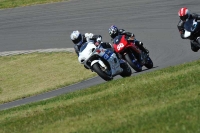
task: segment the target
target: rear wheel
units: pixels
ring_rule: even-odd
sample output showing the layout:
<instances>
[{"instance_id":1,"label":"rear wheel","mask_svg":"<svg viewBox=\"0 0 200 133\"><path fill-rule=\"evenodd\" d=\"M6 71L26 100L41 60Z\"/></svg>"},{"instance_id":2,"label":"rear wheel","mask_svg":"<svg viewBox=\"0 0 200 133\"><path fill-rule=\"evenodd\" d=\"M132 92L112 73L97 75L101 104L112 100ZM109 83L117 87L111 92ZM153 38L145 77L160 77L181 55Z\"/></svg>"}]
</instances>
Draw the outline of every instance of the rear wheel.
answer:
<instances>
[{"instance_id":1,"label":"rear wheel","mask_svg":"<svg viewBox=\"0 0 200 133\"><path fill-rule=\"evenodd\" d=\"M133 69L138 72L142 71L142 68L140 64L139 63L131 53L127 53L125 56L125 58L126 60Z\"/></svg>"},{"instance_id":2,"label":"rear wheel","mask_svg":"<svg viewBox=\"0 0 200 133\"><path fill-rule=\"evenodd\" d=\"M132 72L130 67L129 67L127 63L121 63L120 65L123 70L123 71L120 75L123 77L127 77L131 76Z\"/></svg>"},{"instance_id":3,"label":"rear wheel","mask_svg":"<svg viewBox=\"0 0 200 133\"><path fill-rule=\"evenodd\" d=\"M97 63L95 63L92 67L95 72L103 79L106 81L109 81L113 79L113 77L109 74L105 72L101 66Z\"/></svg>"}]
</instances>

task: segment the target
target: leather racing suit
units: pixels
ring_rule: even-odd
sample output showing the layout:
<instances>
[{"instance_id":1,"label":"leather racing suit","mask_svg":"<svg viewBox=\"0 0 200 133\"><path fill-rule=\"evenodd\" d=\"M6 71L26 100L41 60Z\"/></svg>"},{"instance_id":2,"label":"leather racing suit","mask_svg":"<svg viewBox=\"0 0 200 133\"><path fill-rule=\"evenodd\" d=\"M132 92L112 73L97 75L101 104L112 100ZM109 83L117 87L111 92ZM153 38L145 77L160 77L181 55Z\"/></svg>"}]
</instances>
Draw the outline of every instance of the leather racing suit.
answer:
<instances>
[{"instance_id":1,"label":"leather racing suit","mask_svg":"<svg viewBox=\"0 0 200 133\"><path fill-rule=\"evenodd\" d=\"M198 30L197 31L197 32L192 33L189 37L185 38L184 36L185 30L184 26L186 22L186 21L179 20L177 27L180 33L180 35L182 39L188 39L190 40L191 48L194 52L196 52L200 49L196 46L199 45L200 45L200 29ZM200 20L200 15L199 15L195 13L192 14L191 13L187 21L194 20L195 18L196 22L198 20Z\"/></svg>"}]
</instances>

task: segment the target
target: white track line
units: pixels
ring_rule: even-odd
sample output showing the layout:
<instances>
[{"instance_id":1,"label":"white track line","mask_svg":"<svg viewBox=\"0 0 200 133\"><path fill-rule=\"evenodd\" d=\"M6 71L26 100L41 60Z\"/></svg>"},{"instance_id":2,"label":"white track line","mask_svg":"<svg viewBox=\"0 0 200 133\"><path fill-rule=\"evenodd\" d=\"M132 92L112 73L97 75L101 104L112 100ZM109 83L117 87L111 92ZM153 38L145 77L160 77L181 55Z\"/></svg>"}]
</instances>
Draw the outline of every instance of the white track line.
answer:
<instances>
[{"instance_id":1,"label":"white track line","mask_svg":"<svg viewBox=\"0 0 200 133\"><path fill-rule=\"evenodd\" d=\"M75 52L74 49L75 48L52 48L50 49L44 49L30 50L26 50L16 51L12 51L0 52L0 56L8 56L12 55L27 54L36 52L40 53L55 52Z\"/></svg>"}]
</instances>

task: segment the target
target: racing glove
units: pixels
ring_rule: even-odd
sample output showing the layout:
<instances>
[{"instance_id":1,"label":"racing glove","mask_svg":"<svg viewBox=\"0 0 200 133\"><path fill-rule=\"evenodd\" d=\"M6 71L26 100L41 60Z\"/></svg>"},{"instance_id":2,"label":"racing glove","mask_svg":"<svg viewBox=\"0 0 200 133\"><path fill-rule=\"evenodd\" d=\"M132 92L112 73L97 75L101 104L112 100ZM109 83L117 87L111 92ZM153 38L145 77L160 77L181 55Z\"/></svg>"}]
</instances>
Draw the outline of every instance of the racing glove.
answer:
<instances>
[{"instance_id":1,"label":"racing glove","mask_svg":"<svg viewBox=\"0 0 200 133\"><path fill-rule=\"evenodd\" d=\"M88 43L90 40L91 39L92 39L94 35L95 34L89 33L85 33L85 37Z\"/></svg>"}]
</instances>

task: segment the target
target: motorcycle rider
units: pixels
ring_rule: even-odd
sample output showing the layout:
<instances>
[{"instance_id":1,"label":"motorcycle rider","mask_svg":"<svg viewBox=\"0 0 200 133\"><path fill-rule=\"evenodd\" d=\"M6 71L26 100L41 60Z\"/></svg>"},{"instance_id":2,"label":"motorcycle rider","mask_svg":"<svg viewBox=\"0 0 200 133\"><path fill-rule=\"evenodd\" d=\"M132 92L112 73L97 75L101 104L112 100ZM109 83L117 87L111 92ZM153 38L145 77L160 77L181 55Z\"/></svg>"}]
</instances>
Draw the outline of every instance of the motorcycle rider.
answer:
<instances>
[{"instance_id":1,"label":"motorcycle rider","mask_svg":"<svg viewBox=\"0 0 200 133\"><path fill-rule=\"evenodd\" d=\"M113 25L109 28L109 32L111 39L112 43L113 41L113 40L116 36L121 35L125 35L133 39L134 40L136 45L143 51L148 54L150 52L145 48L143 47L143 43L142 42L135 39L135 35L133 33L129 32L127 32L123 29L119 29L114 25Z\"/></svg>"},{"instance_id":2,"label":"motorcycle rider","mask_svg":"<svg viewBox=\"0 0 200 133\"><path fill-rule=\"evenodd\" d=\"M86 42L93 41L96 46L99 46L100 43L103 48L112 50L112 46L108 43L106 42L102 42L102 36L100 35L95 35L92 33L86 33L82 35L78 30L76 30L72 32L70 36L71 39L74 44L74 48L77 55L78 57L79 55L80 49L82 45ZM85 68L88 69L89 69L88 67L84 65Z\"/></svg>"},{"instance_id":3,"label":"motorcycle rider","mask_svg":"<svg viewBox=\"0 0 200 133\"><path fill-rule=\"evenodd\" d=\"M185 23L191 20L194 20L195 18L195 21L200 20L200 15L199 15L195 13L190 14L189 10L187 9L189 8L184 7L182 8L180 8L178 12L178 17L179 15L180 19L177 26L180 33L181 38L184 39L190 39L191 47L192 51L196 52L200 49L195 45L199 45L198 44L200 45L200 29L196 32L191 34L191 36L186 38L184 37L185 29L184 30Z\"/></svg>"},{"instance_id":4,"label":"motorcycle rider","mask_svg":"<svg viewBox=\"0 0 200 133\"><path fill-rule=\"evenodd\" d=\"M114 38L118 36L119 35L124 35L132 39L133 41L134 39L135 45L137 45L138 46L140 50L141 50L148 55L149 53L149 51L145 48L143 47L143 43L142 42L135 39L135 35L133 33L129 32L127 32L123 29L119 29L114 25L112 25L111 27L110 25L109 32L111 38L112 44L114 39ZM140 64L142 62L142 58L141 55L137 55L141 57L138 57Z\"/></svg>"},{"instance_id":5,"label":"motorcycle rider","mask_svg":"<svg viewBox=\"0 0 200 133\"><path fill-rule=\"evenodd\" d=\"M79 55L79 52L82 45L86 42L93 41L95 44L96 45L98 46L100 43L102 47L105 48L112 48L110 44L105 42L102 42L102 36L100 35L95 35L92 33L88 33L82 34L77 30L76 30L72 32L70 36L71 39L74 44L74 48L77 55Z\"/></svg>"}]
</instances>

